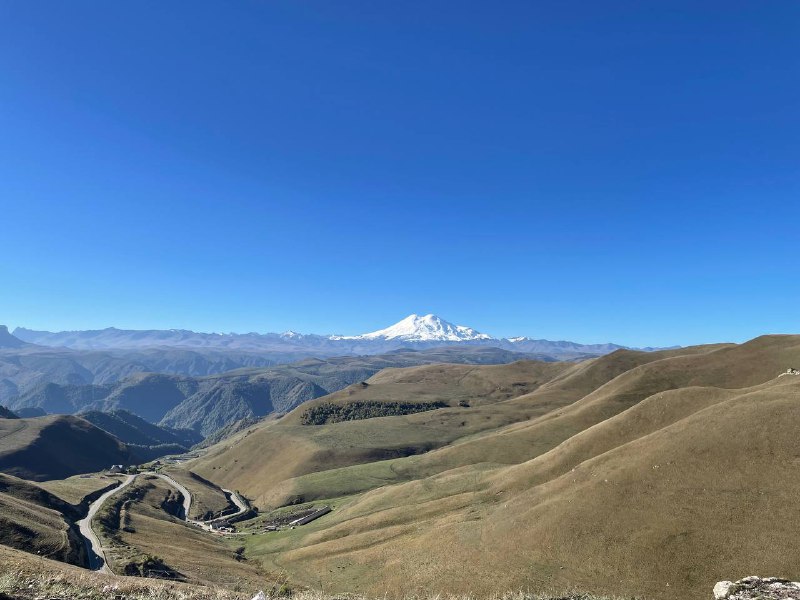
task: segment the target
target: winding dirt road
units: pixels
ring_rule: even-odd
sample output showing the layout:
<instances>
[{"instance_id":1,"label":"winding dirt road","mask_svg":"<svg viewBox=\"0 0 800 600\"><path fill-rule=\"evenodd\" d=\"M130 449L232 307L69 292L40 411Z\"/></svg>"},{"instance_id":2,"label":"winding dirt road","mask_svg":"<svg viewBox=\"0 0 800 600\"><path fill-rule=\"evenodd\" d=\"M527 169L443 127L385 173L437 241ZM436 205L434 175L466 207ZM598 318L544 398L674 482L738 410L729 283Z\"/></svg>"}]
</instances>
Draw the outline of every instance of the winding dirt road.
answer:
<instances>
[{"instance_id":1,"label":"winding dirt road","mask_svg":"<svg viewBox=\"0 0 800 600\"><path fill-rule=\"evenodd\" d=\"M122 484L102 494L98 499L91 503L86 517L76 523L86 545L90 569L113 575L113 571L108 566L105 554L100 541L92 528L92 521L105 502L110 498L131 484L140 475L128 475ZM180 492L183 497L183 519L188 523L199 526L207 530L211 531L211 523L240 515L251 508L237 492L223 489L230 497L239 510L235 513L207 521L196 521L189 518L192 501L191 492L184 486L176 481L168 475L161 473L142 473L146 475L151 475L159 477Z\"/></svg>"},{"instance_id":2,"label":"winding dirt road","mask_svg":"<svg viewBox=\"0 0 800 600\"><path fill-rule=\"evenodd\" d=\"M226 516L224 519L228 519L232 517L238 516L244 513L250 509L250 507L238 493L234 491L221 488L224 492L229 493L233 503L237 506L239 510L235 513Z\"/></svg>"},{"instance_id":3,"label":"winding dirt road","mask_svg":"<svg viewBox=\"0 0 800 600\"><path fill-rule=\"evenodd\" d=\"M231 500L238 508L237 512L205 521L196 520L190 519L190 512L192 501L191 491L168 475L163 473L151 473L159 477L181 492L183 499L184 519L191 524L198 525L206 529L210 528L211 523L229 519L240 515L251 509L248 503L236 492L228 489L220 488L224 492L228 494Z\"/></svg>"},{"instance_id":4,"label":"winding dirt road","mask_svg":"<svg viewBox=\"0 0 800 600\"><path fill-rule=\"evenodd\" d=\"M113 574L107 563L104 551L98 538L92 528L91 523L93 519L106 500L116 494L129 485L135 480L136 475L128 475L122 484L104 493L96 500L90 504L87 516L83 519L76 522L86 545L90 569L99 571L110 574Z\"/></svg>"},{"instance_id":5,"label":"winding dirt road","mask_svg":"<svg viewBox=\"0 0 800 600\"><path fill-rule=\"evenodd\" d=\"M165 481L180 492L183 497L183 512L184 510L183 518L188 522L195 522L190 519L190 511L192 500L191 494L187 488L166 474L160 473L148 473L157 476Z\"/></svg>"}]
</instances>

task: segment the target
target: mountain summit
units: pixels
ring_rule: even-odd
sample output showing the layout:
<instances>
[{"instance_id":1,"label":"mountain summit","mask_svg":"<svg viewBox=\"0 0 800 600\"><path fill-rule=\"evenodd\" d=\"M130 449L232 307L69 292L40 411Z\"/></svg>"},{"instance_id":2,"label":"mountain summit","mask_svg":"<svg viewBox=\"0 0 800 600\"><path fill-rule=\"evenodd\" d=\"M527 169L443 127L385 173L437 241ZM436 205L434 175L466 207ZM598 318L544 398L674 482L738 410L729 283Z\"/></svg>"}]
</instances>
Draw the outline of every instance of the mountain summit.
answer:
<instances>
[{"instance_id":1,"label":"mountain summit","mask_svg":"<svg viewBox=\"0 0 800 600\"><path fill-rule=\"evenodd\" d=\"M426 347L464 344L489 346L516 352L537 354L540 359L544 357L572 360L610 353L623 347L615 344L583 344L566 341L551 341L526 337L496 338L466 326L454 324L432 314L421 315L413 314L384 329L358 335L328 335L290 331L282 333L205 333L182 330L125 330L110 328L99 330L50 332L16 328L10 342L17 343L21 340L34 345L83 350L109 351L124 349L129 350L176 349L209 352L215 361L223 358L220 353L239 352L234 362L228 362L228 369L290 362L311 357L321 358L337 356L381 354L405 347ZM192 375L212 374L220 371L188 372ZM259 364L253 363L253 353L260 353ZM185 374L183 370L172 369L165 372ZM164 367L151 367L150 370L164 371ZM0 330L0 348L3 348L3 336ZM137 362L145 359L138 355Z\"/></svg>"},{"instance_id":2,"label":"mountain summit","mask_svg":"<svg viewBox=\"0 0 800 600\"><path fill-rule=\"evenodd\" d=\"M493 340L491 336L479 332L469 327L452 324L432 314L421 316L416 314L412 314L395 324L387 328L358 336L342 337L338 339L379 340L395 340L427 342L432 341L445 341L452 342L482 340Z\"/></svg>"}]
</instances>

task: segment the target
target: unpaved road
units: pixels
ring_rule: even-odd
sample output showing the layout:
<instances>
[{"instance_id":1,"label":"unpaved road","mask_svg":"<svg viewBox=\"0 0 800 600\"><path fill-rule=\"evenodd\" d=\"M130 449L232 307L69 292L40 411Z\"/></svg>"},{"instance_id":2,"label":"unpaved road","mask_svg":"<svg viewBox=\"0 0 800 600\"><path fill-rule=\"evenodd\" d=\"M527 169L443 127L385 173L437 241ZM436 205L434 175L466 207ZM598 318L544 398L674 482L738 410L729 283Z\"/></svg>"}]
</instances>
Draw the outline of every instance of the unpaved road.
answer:
<instances>
[{"instance_id":1,"label":"unpaved road","mask_svg":"<svg viewBox=\"0 0 800 600\"><path fill-rule=\"evenodd\" d=\"M136 475L128 475L121 485L114 488L106 492L102 495L90 505L87 515L84 519L77 521L77 525L86 545L90 569L94 570L98 570L105 573L114 574L107 564L104 552L99 539L94 532L91 526L92 520L107 499L116 494L129 485L135 480Z\"/></svg>"},{"instance_id":2,"label":"unpaved road","mask_svg":"<svg viewBox=\"0 0 800 600\"><path fill-rule=\"evenodd\" d=\"M188 522L193 522L190 518L190 511L192 500L191 494L187 488L166 474L160 473L149 473L149 474L158 476L180 492L183 497L183 509L184 513L183 518Z\"/></svg>"},{"instance_id":3,"label":"unpaved road","mask_svg":"<svg viewBox=\"0 0 800 600\"><path fill-rule=\"evenodd\" d=\"M106 492L95 501L91 503L86 517L77 523L87 549L90 569L109 574L114 574L108 566L105 554L100 542L91 525L93 519L107 500L132 483L139 475L128 475L121 485ZM162 474L148 473L159 477L181 492L183 499L184 518L188 521L188 516L191 505L191 494L186 488L168 476Z\"/></svg>"},{"instance_id":4,"label":"unpaved road","mask_svg":"<svg viewBox=\"0 0 800 600\"><path fill-rule=\"evenodd\" d=\"M90 569L109 574L113 574L107 563L105 554L99 539L92 528L91 522L105 502L110 498L132 483L139 475L128 475L121 485L106 492L95 501L91 503L86 517L77 523L87 549ZM249 507L239 494L230 490L222 490L230 495L231 499L239 510L236 513L208 521L195 521L189 518L192 500L192 496L188 489L166 474L158 473L145 473L144 474L157 476L179 491L183 497L183 517L186 522L197 525L209 530L212 522L229 518L233 516L237 516L247 511Z\"/></svg>"},{"instance_id":5,"label":"unpaved road","mask_svg":"<svg viewBox=\"0 0 800 600\"><path fill-rule=\"evenodd\" d=\"M189 517L192 501L191 491L168 475L163 473L151 473L161 478L179 491L183 496L184 519L188 522L209 529L210 524L219 521L225 520L242 514L249 510L250 508L246 501L235 491L220 488L224 492L230 495L231 500L238 508L237 512L221 517L205 521L194 520Z\"/></svg>"},{"instance_id":6,"label":"unpaved road","mask_svg":"<svg viewBox=\"0 0 800 600\"><path fill-rule=\"evenodd\" d=\"M235 513L224 517L226 519L240 515L247 511L250 507L248 505L237 492L221 488L226 493L230 494L232 500L239 510Z\"/></svg>"}]
</instances>

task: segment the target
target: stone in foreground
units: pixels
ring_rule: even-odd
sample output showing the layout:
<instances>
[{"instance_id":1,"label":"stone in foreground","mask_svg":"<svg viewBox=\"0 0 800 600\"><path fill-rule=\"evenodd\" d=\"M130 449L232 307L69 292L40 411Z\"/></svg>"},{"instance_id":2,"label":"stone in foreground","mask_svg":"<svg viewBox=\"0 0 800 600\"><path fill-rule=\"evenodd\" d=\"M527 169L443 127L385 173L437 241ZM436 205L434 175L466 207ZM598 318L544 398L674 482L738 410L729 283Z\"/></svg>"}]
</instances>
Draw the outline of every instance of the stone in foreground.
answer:
<instances>
[{"instance_id":1,"label":"stone in foreground","mask_svg":"<svg viewBox=\"0 0 800 600\"><path fill-rule=\"evenodd\" d=\"M714 585L713 591L715 600L800 600L800 583L774 577L760 578L756 576L749 576L735 582L727 581L721 581Z\"/></svg>"}]
</instances>

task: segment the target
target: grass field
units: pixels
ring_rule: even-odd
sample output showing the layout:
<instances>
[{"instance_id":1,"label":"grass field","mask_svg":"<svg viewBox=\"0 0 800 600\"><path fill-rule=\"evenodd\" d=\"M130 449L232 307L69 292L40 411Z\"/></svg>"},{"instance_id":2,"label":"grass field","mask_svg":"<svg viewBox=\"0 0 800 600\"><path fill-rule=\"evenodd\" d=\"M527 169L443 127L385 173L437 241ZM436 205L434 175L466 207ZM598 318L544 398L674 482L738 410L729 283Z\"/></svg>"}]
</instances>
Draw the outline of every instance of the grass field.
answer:
<instances>
[{"instance_id":1,"label":"grass field","mask_svg":"<svg viewBox=\"0 0 800 600\"><path fill-rule=\"evenodd\" d=\"M88 571L0 546L0 599L7 600L77 599L92 600L206 600L250 600L257 592L257 588L237 592L226 588L160 581L149 579L110 576ZM545 597L523 592L510 593L499 593L486 596L485 600L548 600L553 597L562 600L615 600L611 598L588 595L581 595L559 592ZM354 595L332 595L321 590L297 589L291 592L292 600L371 600ZM287 590L281 586L266 585L262 589L268 599L285 599ZM485 599L471 596L409 597L405 600L483 600Z\"/></svg>"},{"instance_id":2,"label":"grass field","mask_svg":"<svg viewBox=\"0 0 800 600\"><path fill-rule=\"evenodd\" d=\"M0 598L10 598L16 600L66 599L105 600L112 598L128 600L250 600L256 590L249 590L245 593L216 587L209 587L129 577L124 578L106 575L38 557L23 552L0 546Z\"/></svg>"},{"instance_id":3,"label":"grass field","mask_svg":"<svg viewBox=\"0 0 800 600\"><path fill-rule=\"evenodd\" d=\"M71 505L33 483L0 473L0 544L25 550L39 555L77 564L84 564L85 557L81 540L70 527L70 521L78 516Z\"/></svg>"},{"instance_id":4,"label":"grass field","mask_svg":"<svg viewBox=\"0 0 800 600\"><path fill-rule=\"evenodd\" d=\"M668 599L707 597L714 581L753 572L797 578L800 549L800 521L796 517L800 492L800 451L796 433L800 428L800 377L776 377L788 367L800 365L800 336L766 336L741 345L708 346L652 353L625 351L564 368L529 392L482 402L469 395L477 384L467 386L446 367L414 390L414 370L381 373L363 386L354 386L321 401L435 399L438 389L447 389L449 408L411 415L314 426L301 426L299 411L216 446L191 466L208 478L243 491L263 509L304 501L322 502L339 496L336 511L304 527L247 538L247 556L271 570L283 570L300 585L389 596L430 592L489 594L498 589L585 589L603 593ZM391 456L400 448L415 450L407 456ZM457 406L462 397L470 407Z\"/></svg>"},{"instance_id":5,"label":"grass field","mask_svg":"<svg viewBox=\"0 0 800 600\"><path fill-rule=\"evenodd\" d=\"M76 506L81 504L87 496L114 485L120 481L120 476L107 475L100 473L77 475L66 479L43 481L37 485L69 503Z\"/></svg>"},{"instance_id":6,"label":"grass field","mask_svg":"<svg viewBox=\"0 0 800 600\"><path fill-rule=\"evenodd\" d=\"M526 393L575 366L568 363L544 363L525 361L508 365L488 366L440 365L401 369L388 369L368 380L367 385L357 384L334 394L307 403L281 419L253 427L211 448L201 460L193 462L191 468L204 477L228 488L241 490L261 507L275 507L290 502L318 497L313 480L307 488L302 476L345 467L423 454L460 438L529 418L533 412L529 406L507 404L507 400ZM449 408L396 417L385 417L315 426L302 424L302 413L322 403L381 402L446 402ZM362 475L343 474L333 494L344 495L386 483L384 467L380 467L377 480L374 472ZM459 402L466 403L469 407L459 407Z\"/></svg>"}]
</instances>

